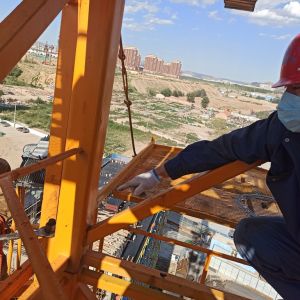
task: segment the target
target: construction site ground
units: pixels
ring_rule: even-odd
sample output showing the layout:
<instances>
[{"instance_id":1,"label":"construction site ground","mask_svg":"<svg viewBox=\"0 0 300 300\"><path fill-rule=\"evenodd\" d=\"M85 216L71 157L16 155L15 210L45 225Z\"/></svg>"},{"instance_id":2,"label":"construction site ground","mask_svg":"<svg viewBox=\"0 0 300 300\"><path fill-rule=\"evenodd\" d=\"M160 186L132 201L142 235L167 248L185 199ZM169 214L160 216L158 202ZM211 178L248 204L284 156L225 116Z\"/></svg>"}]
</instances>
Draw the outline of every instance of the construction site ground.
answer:
<instances>
[{"instance_id":1,"label":"construction site ground","mask_svg":"<svg viewBox=\"0 0 300 300\"><path fill-rule=\"evenodd\" d=\"M241 121L229 124L226 120L222 120L221 125L215 126L214 120L221 121L214 117L218 111L229 111L249 116L259 112L271 112L276 108L276 104L267 101L259 100L244 96L238 91L217 83L195 80L169 78L147 74L141 74L134 72L129 72L130 99L134 102L132 106L133 124L136 130L135 139L137 151L139 151L147 145L152 135L156 137L160 143L184 147L186 145L200 139L211 139L224 132L247 125L252 122ZM55 65L45 65L38 59L26 57L18 65L22 71L21 76L17 79L23 82L26 86L16 86L0 84L0 97L2 103L11 105L15 103L29 105L31 100L39 98L45 101L51 102L54 94ZM123 102L124 96L121 73L116 71L110 115L111 124L118 124L121 128L110 126L107 137L110 142L110 151L124 154L128 156L132 155L128 126L128 120L127 109ZM12 168L20 167L22 151L24 145L37 142L40 138L29 133L22 133L13 128L0 125L0 132L5 133L0 138L0 156L8 160ZM203 109L201 105L201 98L195 98L195 103L189 103L185 97L167 97L162 100L148 94L151 89L157 93L166 88L182 91L184 94L204 88L210 101L207 109ZM5 110L1 114L1 118L5 120ZM221 91L226 87L227 91L226 95Z\"/></svg>"}]
</instances>

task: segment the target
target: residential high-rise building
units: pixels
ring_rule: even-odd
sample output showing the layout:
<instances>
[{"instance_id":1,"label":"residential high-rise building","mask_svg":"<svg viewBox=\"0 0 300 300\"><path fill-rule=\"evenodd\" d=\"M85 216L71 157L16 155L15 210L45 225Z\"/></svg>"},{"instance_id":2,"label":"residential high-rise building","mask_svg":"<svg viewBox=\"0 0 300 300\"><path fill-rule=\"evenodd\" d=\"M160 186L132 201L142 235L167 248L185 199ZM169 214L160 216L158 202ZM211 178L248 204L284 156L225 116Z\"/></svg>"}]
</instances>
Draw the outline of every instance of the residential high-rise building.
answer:
<instances>
[{"instance_id":1,"label":"residential high-rise building","mask_svg":"<svg viewBox=\"0 0 300 300\"><path fill-rule=\"evenodd\" d=\"M151 54L145 57L144 64L144 72L148 72L148 73L165 75L174 77L178 78L181 72L182 63L179 60L168 63L164 62L165 61L155 55ZM138 49L134 47L124 47L124 53L126 57L125 61L125 65L128 69L133 70L139 70L141 63L141 56ZM120 61L118 61L118 65L120 66Z\"/></svg>"},{"instance_id":2,"label":"residential high-rise building","mask_svg":"<svg viewBox=\"0 0 300 300\"><path fill-rule=\"evenodd\" d=\"M141 56L138 49L134 47L125 47L124 49L124 53L126 58L125 61L125 65L128 69L135 70L139 70L139 69L141 62ZM120 65L120 61L118 61L118 65Z\"/></svg>"},{"instance_id":3,"label":"residential high-rise building","mask_svg":"<svg viewBox=\"0 0 300 300\"><path fill-rule=\"evenodd\" d=\"M179 78L180 73L181 71L181 66L182 66L180 61L175 61L170 63L166 63L161 59L154 55L148 55L145 57L144 66L144 71L147 72L157 74L161 74Z\"/></svg>"},{"instance_id":4,"label":"residential high-rise building","mask_svg":"<svg viewBox=\"0 0 300 300\"><path fill-rule=\"evenodd\" d=\"M154 55L148 55L145 57L144 66L144 71L147 72L153 73L157 73L158 58Z\"/></svg>"},{"instance_id":5,"label":"residential high-rise building","mask_svg":"<svg viewBox=\"0 0 300 300\"><path fill-rule=\"evenodd\" d=\"M181 72L181 68L182 66L181 62L177 60L178 61L174 61L170 63L169 75L177 77L179 77L179 76Z\"/></svg>"}]
</instances>

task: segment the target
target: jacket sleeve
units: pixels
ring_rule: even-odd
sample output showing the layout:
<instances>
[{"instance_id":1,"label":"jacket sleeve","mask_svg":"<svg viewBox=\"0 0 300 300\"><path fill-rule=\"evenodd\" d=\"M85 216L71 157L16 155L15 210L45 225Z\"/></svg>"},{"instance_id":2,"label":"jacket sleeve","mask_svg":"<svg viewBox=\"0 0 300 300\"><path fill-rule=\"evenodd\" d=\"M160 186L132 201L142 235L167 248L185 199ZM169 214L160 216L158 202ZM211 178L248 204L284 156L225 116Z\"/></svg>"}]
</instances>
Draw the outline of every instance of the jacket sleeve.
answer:
<instances>
[{"instance_id":1,"label":"jacket sleeve","mask_svg":"<svg viewBox=\"0 0 300 300\"><path fill-rule=\"evenodd\" d=\"M165 163L165 167L168 174L173 180L186 174L197 173L213 169L236 160L240 160L250 164L257 160L270 161L270 155L268 149L267 140L270 121L274 117L274 113L267 119L258 121L247 127L235 130L212 141L203 140L189 145L174 158Z\"/></svg>"}]
</instances>

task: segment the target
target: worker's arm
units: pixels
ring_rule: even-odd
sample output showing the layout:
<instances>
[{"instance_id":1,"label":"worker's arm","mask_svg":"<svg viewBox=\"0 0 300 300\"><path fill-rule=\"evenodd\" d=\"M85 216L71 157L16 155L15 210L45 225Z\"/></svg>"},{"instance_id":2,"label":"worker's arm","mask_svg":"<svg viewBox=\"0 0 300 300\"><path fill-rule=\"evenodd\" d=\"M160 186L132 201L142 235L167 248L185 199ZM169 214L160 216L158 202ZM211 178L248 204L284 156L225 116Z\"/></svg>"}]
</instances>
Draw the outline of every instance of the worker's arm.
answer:
<instances>
[{"instance_id":1,"label":"worker's arm","mask_svg":"<svg viewBox=\"0 0 300 300\"><path fill-rule=\"evenodd\" d=\"M186 174L197 173L214 169L221 166L236 160L240 160L250 164L258 160L269 161L272 150L273 141L280 138L283 126L278 120L277 113L271 115L268 119L258 121L244 128L235 130L212 141L200 141L188 146L174 158L165 163L164 167L167 174L173 179L178 178ZM163 170L161 174L165 174Z\"/></svg>"},{"instance_id":2,"label":"worker's arm","mask_svg":"<svg viewBox=\"0 0 300 300\"><path fill-rule=\"evenodd\" d=\"M187 174L196 173L211 170L236 160L240 160L250 164L257 160L270 161L270 153L272 150L272 139L270 140L269 136L270 127L272 130L271 135L279 136L275 138L280 138L280 132L282 132L282 126L278 120L277 114L273 114L267 119L256 122L247 127L236 130L222 136L212 141L200 141L188 146L175 157L159 167L153 170L141 174L119 187L119 191L130 187L134 189L134 195L140 195L144 192L158 185L162 177L168 177L175 179Z\"/></svg>"}]
</instances>

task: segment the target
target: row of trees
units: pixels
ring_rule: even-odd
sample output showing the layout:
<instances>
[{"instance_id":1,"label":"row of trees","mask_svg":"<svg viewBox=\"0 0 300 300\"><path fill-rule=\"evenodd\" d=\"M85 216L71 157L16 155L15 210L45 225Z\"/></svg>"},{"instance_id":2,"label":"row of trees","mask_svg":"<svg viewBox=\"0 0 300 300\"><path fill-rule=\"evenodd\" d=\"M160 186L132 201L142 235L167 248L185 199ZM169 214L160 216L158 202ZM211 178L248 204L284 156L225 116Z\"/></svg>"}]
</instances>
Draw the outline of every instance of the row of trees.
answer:
<instances>
[{"instance_id":1,"label":"row of trees","mask_svg":"<svg viewBox=\"0 0 300 300\"><path fill-rule=\"evenodd\" d=\"M172 92L170 88L166 88L160 91L160 93L166 97L174 96L175 97L180 97L184 96L184 93L183 92L179 90L173 90Z\"/></svg>"},{"instance_id":2,"label":"row of trees","mask_svg":"<svg viewBox=\"0 0 300 300\"><path fill-rule=\"evenodd\" d=\"M195 98L198 97L202 98L201 103L201 104L203 108L207 108L207 107L209 103L209 98L208 98L205 90L204 89L200 89L193 92L187 93L186 97L188 102L195 103ZM182 97L186 95L181 91L179 90L173 90L173 91L169 88L165 88L161 90L160 93L166 97L172 97L170 96L178 97ZM155 90L151 89L148 90L148 95L153 97L157 94Z\"/></svg>"},{"instance_id":3,"label":"row of trees","mask_svg":"<svg viewBox=\"0 0 300 300\"><path fill-rule=\"evenodd\" d=\"M193 103L195 103L195 98L198 97L202 98L201 103L201 104L203 108L207 108L207 107L209 103L209 99L207 95L205 90L203 89L199 90L197 90L193 92L188 93L187 96L187 101Z\"/></svg>"}]
</instances>

